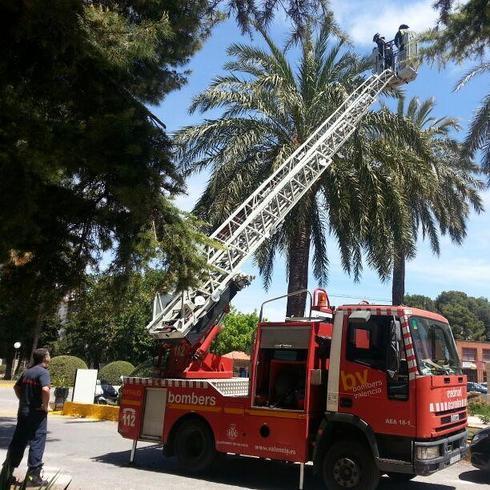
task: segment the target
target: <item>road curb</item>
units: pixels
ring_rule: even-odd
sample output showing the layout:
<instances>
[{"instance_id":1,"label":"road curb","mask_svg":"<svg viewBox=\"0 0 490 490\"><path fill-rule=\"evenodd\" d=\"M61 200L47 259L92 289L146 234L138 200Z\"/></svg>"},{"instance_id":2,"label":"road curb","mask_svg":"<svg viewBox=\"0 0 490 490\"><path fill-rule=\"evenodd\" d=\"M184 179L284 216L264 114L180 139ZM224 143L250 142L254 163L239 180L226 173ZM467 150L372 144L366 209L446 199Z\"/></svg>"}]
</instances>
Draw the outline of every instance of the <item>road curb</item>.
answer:
<instances>
[{"instance_id":1,"label":"road curb","mask_svg":"<svg viewBox=\"0 0 490 490\"><path fill-rule=\"evenodd\" d=\"M91 404L84 404L71 402L67 402L64 403L62 415L67 416L79 417L100 420L104 420L117 421L119 414L119 406L114 406Z\"/></svg>"}]
</instances>

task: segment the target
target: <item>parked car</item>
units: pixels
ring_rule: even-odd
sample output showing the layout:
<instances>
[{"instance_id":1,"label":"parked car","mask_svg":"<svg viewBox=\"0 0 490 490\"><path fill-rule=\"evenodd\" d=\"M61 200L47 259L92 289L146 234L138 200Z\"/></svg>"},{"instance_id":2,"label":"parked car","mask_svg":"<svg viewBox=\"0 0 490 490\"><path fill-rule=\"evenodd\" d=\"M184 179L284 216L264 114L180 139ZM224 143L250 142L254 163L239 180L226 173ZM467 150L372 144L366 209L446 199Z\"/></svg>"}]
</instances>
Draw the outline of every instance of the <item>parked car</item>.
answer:
<instances>
[{"instance_id":1,"label":"parked car","mask_svg":"<svg viewBox=\"0 0 490 490\"><path fill-rule=\"evenodd\" d=\"M490 428L486 428L477 433L472 439L470 448L471 450L471 463L476 467L482 470L486 471L490 471Z\"/></svg>"},{"instance_id":2,"label":"parked car","mask_svg":"<svg viewBox=\"0 0 490 490\"><path fill-rule=\"evenodd\" d=\"M467 385L467 389L468 393L474 392L482 394L487 394L488 390L486 386L484 386L481 384L473 382L468 382Z\"/></svg>"}]
</instances>

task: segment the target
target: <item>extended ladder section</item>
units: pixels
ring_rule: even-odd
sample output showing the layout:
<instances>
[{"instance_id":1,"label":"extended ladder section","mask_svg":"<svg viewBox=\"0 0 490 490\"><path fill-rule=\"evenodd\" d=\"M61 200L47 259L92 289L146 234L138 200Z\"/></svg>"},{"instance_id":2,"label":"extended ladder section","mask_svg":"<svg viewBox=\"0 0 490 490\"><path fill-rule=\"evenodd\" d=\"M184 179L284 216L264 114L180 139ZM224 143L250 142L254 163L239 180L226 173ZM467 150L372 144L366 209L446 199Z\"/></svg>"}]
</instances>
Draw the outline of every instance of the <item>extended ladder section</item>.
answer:
<instances>
[{"instance_id":1,"label":"extended ladder section","mask_svg":"<svg viewBox=\"0 0 490 490\"><path fill-rule=\"evenodd\" d=\"M249 196L210 237L220 244L219 248L208 246L205 251L211 269L205 281L198 289L185 291L168 298L168 302L158 303L154 311L154 317L147 327L153 337L161 339L181 339L192 333L203 333L222 316L221 305L223 296L229 295L230 288L241 289L247 281L239 273L240 267L277 228L287 214L300 200L332 162L332 158L355 130L361 119L383 89L396 79L394 72L388 69L365 80L340 106L282 165Z\"/></svg>"}]
</instances>

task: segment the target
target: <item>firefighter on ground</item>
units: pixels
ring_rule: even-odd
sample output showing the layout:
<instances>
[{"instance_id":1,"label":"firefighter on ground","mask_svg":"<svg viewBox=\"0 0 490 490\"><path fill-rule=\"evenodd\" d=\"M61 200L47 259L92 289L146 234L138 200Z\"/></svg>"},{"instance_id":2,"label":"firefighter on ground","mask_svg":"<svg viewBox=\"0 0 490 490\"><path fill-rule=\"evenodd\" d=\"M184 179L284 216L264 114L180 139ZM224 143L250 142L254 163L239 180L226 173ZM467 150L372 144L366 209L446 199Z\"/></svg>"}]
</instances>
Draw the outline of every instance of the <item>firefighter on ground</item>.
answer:
<instances>
[{"instance_id":1,"label":"firefighter on ground","mask_svg":"<svg viewBox=\"0 0 490 490\"><path fill-rule=\"evenodd\" d=\"M47 416L49 408L50 386L50 376L47 368L50 361L50 356L47 349L42 348L33 350L33 365L23 373L14 386L15 393L19 401L19 405L16 428L11 442L8 449L6 460L3 465L2 474L2 481L8 481L11 485L15 484L13 473L14 469L19 466L24 454L25 448L29 445L27 480L26 485L28 487L45 485L49 482L42 480L41 473L43 465L43 455L45 447L47 431Z\"/></svg>"}]
</instances>

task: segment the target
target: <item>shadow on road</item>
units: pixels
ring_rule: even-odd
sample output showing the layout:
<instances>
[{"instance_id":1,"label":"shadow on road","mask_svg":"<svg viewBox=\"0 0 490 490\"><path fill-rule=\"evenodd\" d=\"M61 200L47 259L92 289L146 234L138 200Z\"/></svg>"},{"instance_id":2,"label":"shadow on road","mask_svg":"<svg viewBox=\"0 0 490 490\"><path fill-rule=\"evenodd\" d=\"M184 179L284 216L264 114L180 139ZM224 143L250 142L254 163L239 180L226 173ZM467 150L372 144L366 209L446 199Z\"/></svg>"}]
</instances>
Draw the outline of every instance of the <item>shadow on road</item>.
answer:
<instances>
[{"instance_id":1,"label":"shadow on road","mask_svg":"<svg viewBox=\"0 0 490 490\"><path fill-rule=\"evenodd\" d=\"M0 417L0 449L7 449L14 433L17 421L16 417ZM50 438L48 434L52 433L48 430L47 443L61 440L57 438Z\"/></svg>"},{"instance_id":2,"label":"shadow on road","mask_svg":"<svg viewBox=\"0 0 490 490\"><path fill-rule=\"evenodd\" d=\"M460 480L474 483L485 484L490 484L490 473L480 470L474 469L476 470L467 471L460 474L459 477Z\"/></svg>"},{"instance_id":3,"label":"shadow on road","mask_svg":"<svg viewBox=\"0 0 490 490\"><path fill-rule=\"evenodd\" d=\"M0 420L1 421L0 426L0 449L7 449L10 443L10 441L14 432L16 424L16 417L1 417Z\"/></svg>"},{"instance_id":4,"label":"shadow on road","mask_svg":"<svg viewBox=\"0 0 490 490\"><path fill-rule=\"evenodd\" d=\"M274 461L265 461L258 458L220 455L212 471L205 475L191 476L179 471L176 463L175 458L163 458L161 446L154 445L137 449L134 465L129 464L130 451L108 453L92 458L93 461L119 466L127 467L132 466L137 470L171 474L182 476L196 481L196 488L199 488L199 481L232 485L249 489L264 490L297 489L299 480L299 465ZM412 482L402 483L396 482L396 490L455 490L455 486L422 482ZM309 490L325 490L320 478L314 474L312 466L305 466L305 487ZM392 490L395 485L388 477L383 477L379 486L379 490Z\"/></svg>"}]
</instances>

